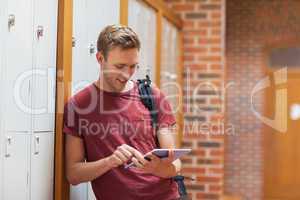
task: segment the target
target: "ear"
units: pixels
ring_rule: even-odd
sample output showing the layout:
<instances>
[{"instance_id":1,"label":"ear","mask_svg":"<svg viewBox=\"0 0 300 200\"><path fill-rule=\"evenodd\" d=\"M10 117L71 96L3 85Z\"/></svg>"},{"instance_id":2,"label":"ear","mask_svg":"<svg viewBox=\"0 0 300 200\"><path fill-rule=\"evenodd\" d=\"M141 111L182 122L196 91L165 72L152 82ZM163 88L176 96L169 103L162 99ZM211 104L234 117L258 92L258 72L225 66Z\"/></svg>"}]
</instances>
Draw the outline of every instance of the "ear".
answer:
<instances>
[{"instance_id":1,"label":"ear","mask_svg":"<svg viewBox=\"0 0 300 200\"><path fill-rule=\"evenodd\" d=\"M104 56L102 52L97 52L96 55L97 60L100 65L102 65L104 61Z\"/></svg>"}]
</instances>

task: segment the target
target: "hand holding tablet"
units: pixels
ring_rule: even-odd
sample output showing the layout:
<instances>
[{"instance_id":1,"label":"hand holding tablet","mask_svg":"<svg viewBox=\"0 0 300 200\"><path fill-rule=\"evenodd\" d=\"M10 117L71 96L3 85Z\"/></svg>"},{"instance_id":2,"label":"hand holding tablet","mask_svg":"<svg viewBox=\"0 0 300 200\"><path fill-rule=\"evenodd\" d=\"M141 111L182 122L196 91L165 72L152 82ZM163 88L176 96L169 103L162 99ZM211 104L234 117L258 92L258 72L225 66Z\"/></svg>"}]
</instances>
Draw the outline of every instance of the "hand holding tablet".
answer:
<instances>
[{"instance_id":1,"label":"hand holding tablet","mask_svg":"<svg viewBox=\"0 0 300 200\"><path fill-rule=\"evenodd\" d=\"M169 151L173 151L174 153L174 160L175 160L191 152L191 149L154 149L146 154L145 154L144 158L149 161L151 159L146 156L152 154L162 159L164 159L168 158L169 154ZM125 169L127 169L135 165L134 164L133 162L125 166Z\"/></svg>"}]
</instances>

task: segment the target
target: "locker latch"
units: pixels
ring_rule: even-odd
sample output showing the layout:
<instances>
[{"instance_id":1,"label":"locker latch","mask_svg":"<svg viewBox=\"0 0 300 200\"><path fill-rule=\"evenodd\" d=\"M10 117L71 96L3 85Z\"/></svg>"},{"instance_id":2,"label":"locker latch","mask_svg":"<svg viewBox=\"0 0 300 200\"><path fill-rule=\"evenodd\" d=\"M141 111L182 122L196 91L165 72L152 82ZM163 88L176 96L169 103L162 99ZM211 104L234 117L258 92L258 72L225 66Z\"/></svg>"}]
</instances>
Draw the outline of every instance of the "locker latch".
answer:
<instances>
[{"instance_id":1,"label":"locker latch","mask_svg":"<svg viewBox=\"0 0 300 200\"><path fill-rule=\"evenodd\" d=\"M95 52L95 48L94 44L90 44L90 46L89 50L90 54L94 54Z\"/></svg>"},{"instance_id":2,"label":"locker latch","mask_svg":"<svg viewBox=\"0 0 300 200\"><path fill-rule=\"evenodd\" d=\"M34 150L35 148L34 153L35 155L39 154L39 150L40 140L39 136L35 136L35 143Z\"/></svg>"},{"instance_id":3,"label":"locker latch","mask_svg":"<svg viewBox=\"0 0 300 200\"><path fill-rule=\"evenodd\" d=\"M44 29L43 26L38 26L37 31L37 37L39 40L41 36L42 37L44 33Z\"/></svg>"},{"instance_id":4,"label":"locker latch","mask_svg":"<svg viewBox=\"0 0 300 200\"><path fill-rule=\"evenodd\" d=\"M76 38L74 37L72 37L72 47L75 47L76 45Z\"/></svg>"},{"instance_id":5,"label":"locker latch","mask_svg":"<svg viewBox=\"0 0 300 200\"><path fill-rule=\"evenodd\" d=\"M12 26L16 25L15 24L15 15L11 14L10 14L8 18L8 29L10 30Z\"/></svg>"},{"instance_id":6,"label":"locker latch","mask_svg":"<svg viewBox=\"0 0 300 200\"><path fill-rule=\"evenodd\" d=\"M10 145L11 146L12 139L9 135L7 138L6 148L5 157L10 157L11 155L9 149Z\"/></svg>"}]
</instances>

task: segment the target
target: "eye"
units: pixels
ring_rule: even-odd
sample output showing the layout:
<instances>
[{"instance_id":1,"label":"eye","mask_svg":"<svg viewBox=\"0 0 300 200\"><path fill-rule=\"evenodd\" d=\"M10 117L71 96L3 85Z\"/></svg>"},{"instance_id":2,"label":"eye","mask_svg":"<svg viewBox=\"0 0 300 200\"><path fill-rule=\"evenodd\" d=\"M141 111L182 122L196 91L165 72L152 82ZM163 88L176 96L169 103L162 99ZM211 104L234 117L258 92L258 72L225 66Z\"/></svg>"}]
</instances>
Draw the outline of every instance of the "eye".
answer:
<instances>
[{"instance_id":1,"label":"eye","mask_svg":"<svg viewBox=\"0 0 300 200\"><path fill-rule=\"evenodd\" d=\"M114 65L115 67L119 69L123 69L125 67L122 65Z\"/></svg>"}]
</instances>

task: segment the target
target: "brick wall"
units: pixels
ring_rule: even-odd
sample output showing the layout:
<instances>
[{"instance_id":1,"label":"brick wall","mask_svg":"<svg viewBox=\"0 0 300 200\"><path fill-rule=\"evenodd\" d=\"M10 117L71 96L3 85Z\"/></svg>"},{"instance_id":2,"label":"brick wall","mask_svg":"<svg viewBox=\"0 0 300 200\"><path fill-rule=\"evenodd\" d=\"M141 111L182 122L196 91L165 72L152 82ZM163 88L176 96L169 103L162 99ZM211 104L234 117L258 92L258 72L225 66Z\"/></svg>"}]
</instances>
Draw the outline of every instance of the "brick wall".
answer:
<instances>
[{"instance_id":1,"label":"brick wall","mask_svg":"<svg viewBox=\"0 0 300 200\"><path fill-rule=\"evenodd\" d=\"M261 122L256 119L250 108L250 97L251 91L254 86L260 79L264 77L263 67L264 59L264 48L269 45L288 42L299 38L300 26L300 1L296 0L261 0L257 1L249 0L227 0L226 11L226 40L227 82L233 83L227 91L227 111L226 120L234 126L236 135L226 136L225 167L225 192L229 193L240 194L243 200L262 200L263 190L263 148L261 144L263 137L261 130L262 126ZM256 96L256 110L262 113L263 98L263 94Z\"/></svg>"},{"instance_id":2,"label":"brick wall","mask_svg":"<svg viewBox=\"0 0 300 200\"><path fill-rule=\"evenodd\" d=\"M225 0L164 0L184 22L183 32L184 38L184 68L185 84L184 88L185 96L185 128L183 142L183 147L192 148L193 150L192 154L183 159L183 174L196 178L196 181L188 181L188 189L193 200L201 199L217 199L223 191L223 176L224 172L223 165L224 150L223 121L223 93L222 89L224 84L224 54Z\"/></svg>"}]
</instances>

